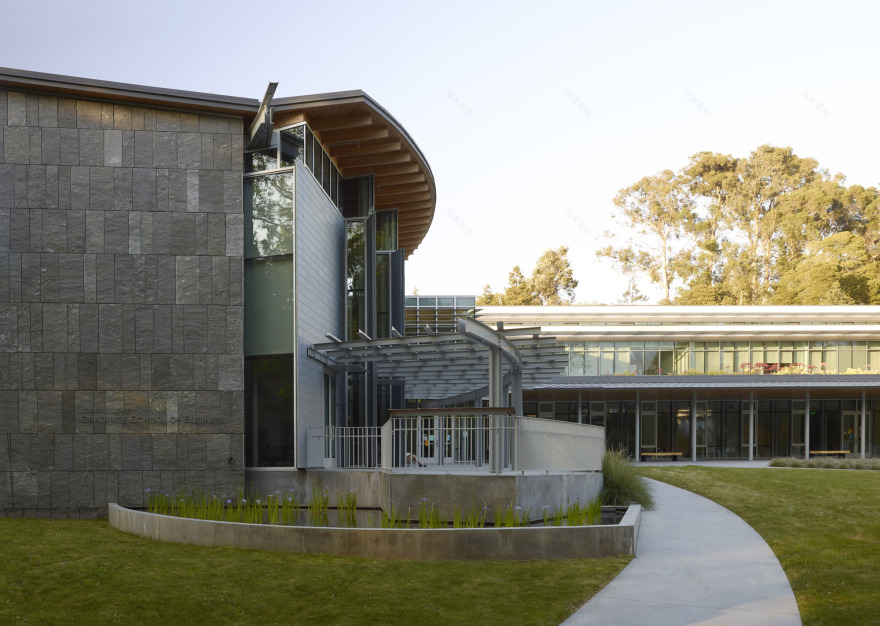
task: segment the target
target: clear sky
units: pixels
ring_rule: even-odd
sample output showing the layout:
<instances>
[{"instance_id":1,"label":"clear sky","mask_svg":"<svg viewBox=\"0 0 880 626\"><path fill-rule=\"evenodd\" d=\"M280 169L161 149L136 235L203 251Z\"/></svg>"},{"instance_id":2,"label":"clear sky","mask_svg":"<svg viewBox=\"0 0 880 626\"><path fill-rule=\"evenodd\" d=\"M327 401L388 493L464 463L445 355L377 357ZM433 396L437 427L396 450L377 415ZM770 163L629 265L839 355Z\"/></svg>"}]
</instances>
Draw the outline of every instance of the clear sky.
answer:
<instances>
[{"instance_id":1,"label":"clear sky","mask_svg":"<svg viewBox=\"0 0 880 626\"><path fill-rule=\"evenodd\" d=\"M30 0L5 4L0 66L259 99L270 81L279 81L278 97L363 88L402 123L424 152L436 178L438 200L432 228L407 265L407 292L417 287L420 293L479 293L485 283L502 290L514 264L528 275L544 249L566 245L578 285L576 301L614 303L624 289L623 279L594 254L603 243L616 192L650 174L683 166L690 155L705 150L744 156L763 143L792 147L797 155L814 157L824 169L845 174L849 183L875 187L880 181L880 39L877 35L880 2L827 2L457 2L196 2L157 0L149 2Z\"/></svg>"}]
</instances>

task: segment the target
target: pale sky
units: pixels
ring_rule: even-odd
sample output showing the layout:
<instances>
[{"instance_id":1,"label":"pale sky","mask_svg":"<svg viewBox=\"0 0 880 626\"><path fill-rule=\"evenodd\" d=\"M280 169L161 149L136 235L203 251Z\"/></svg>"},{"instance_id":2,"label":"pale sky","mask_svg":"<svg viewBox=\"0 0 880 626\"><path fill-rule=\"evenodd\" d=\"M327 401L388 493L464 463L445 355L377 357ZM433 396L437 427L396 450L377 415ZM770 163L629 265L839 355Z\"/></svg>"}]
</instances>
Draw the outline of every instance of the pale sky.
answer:
<instances>
[{"instance_id":1,"label":"pale sky","mask_svg":"<svg viewBox=\"0 0 880 626\"><path fill-rule=\"evenodd\" d=\"M576 301L614 303L626 287L622 278L594 253L602 245L617 191L661 170L681 168L692 154L705 150L744 156L763 143L792 147L799 156L816 158L823 168L846 175L849 184L880 185L880 40L877 36L880 3L870 2L483 2L195 2L158 0L147 3L31 0L4 5L4 34L0 41L0 66L153 86L261 98L269 81L279 81L278 97L357 89L365 90L403 124L428 159L437 185L436 215L428 235L406 264L407 293L417 287L421 294L479 294L486 283L502 290L514 264L528 275L543 250L566 244L578 287Z\"/></svg>"}]
</instances>

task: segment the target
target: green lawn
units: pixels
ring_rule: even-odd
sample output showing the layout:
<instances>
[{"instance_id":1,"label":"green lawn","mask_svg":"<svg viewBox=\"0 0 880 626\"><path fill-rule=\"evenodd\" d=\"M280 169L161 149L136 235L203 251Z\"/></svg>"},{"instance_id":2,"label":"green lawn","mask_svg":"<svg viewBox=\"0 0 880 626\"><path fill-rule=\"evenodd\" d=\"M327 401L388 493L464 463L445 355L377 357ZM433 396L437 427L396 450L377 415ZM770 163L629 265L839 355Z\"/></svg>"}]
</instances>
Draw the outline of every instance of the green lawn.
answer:
<instances>
[{"instance_id":1,"label":"green lawn","mask_svg":"<svg viewBox=\"0 0 880 626\"><path fill-rule=\"evenodd\" d=\"M0 623L20 622L31 623L269 623L332 624L336 623L429 624L489 623L494 624L558 624L618 574L632 557L585 560L510 562L394 562L168 544L127 535L111 528L105 521L29 520L0 519Z\"/></svg>"},{"instance_id":2,"label":"green lawn","mask_svg":"<svg viewBox=\"0 0 880 626\"><path fill-rule=\"evenodd\" d=\"M804 623L833 624L880 624L880 472L766 468L745 469L686 466L679 468L640 468L643 475L687 489L718 502L744 519L764 538L776 554L793 588Z\"/></svg>"}]
</instances>

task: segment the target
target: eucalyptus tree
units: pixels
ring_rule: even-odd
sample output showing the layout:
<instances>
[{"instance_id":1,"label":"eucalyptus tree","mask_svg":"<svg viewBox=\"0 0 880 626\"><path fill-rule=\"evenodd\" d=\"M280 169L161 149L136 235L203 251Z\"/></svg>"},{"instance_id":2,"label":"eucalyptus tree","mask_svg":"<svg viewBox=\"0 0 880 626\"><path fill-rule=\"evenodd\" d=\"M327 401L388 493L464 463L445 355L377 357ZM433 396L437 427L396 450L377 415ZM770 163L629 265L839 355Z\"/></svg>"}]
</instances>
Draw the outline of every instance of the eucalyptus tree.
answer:
<instances>
[{"instance_id":1,"label":"eucalyptus tree","mask_svg":"<svg viewBox=\"0 0 880 626\"><path fill-rule=\"evenodd\" d=\"M683 273L693 249L683 249L681 243L687 241L685 236L694 227L696 220L693 197L687 188L684 177L669 170L665 170L654 176L645 177L633 185L620 191L614 201L618 214L625 222L632 235L618 245L611 244L597 251L597 256L610 259L618 270L627 275L642 274L661 287L663 294L663 302L669 302L672 282ZM619 241L620 235L609 231L605 236L613 241Z\"/></svg>"},{"instance_id":2,"label":"eucalyptus tree","mask_svg":"<svg viewBox=\"0 0 880 626\"><path fill-rule=\"evenodd\" d=\"M571 304L574 299L574 290L579 282L574 278L568 257L568 247L562 246L557 249L547 249L538 260L531 277L526 278L519 267L515 265L509 275L508 286L503 292L495 293L489 284L485 286L483 292L477 299L477 304L485 306L498 305L550 305Z\"/></svg>"}]
</instances>

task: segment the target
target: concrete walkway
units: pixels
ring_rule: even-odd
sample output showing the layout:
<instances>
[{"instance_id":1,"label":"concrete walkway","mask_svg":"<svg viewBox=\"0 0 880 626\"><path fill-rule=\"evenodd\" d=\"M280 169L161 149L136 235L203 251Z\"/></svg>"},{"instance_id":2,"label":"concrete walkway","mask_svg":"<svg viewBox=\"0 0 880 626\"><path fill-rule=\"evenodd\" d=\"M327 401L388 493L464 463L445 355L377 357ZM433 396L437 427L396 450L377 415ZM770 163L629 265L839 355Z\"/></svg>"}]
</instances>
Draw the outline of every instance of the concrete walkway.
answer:
<instances>
[{"instance_id":1,"label":"concrete walkway","mask_svg":"<svg viewBox=\"0 0 880 626\"><path fill-rule=\"evenodd\" d=\"M644 625L720 624L741 625L801 625L800 615L788 580L777 559L764 540L743 520L718 504L690 492L652 480L658 510L643 513L636 557L622 573L564 623L569 626L585 624Z\"/></svg>"}]
</instances>

